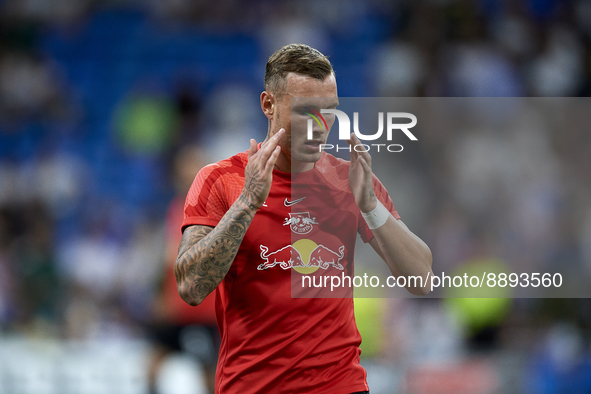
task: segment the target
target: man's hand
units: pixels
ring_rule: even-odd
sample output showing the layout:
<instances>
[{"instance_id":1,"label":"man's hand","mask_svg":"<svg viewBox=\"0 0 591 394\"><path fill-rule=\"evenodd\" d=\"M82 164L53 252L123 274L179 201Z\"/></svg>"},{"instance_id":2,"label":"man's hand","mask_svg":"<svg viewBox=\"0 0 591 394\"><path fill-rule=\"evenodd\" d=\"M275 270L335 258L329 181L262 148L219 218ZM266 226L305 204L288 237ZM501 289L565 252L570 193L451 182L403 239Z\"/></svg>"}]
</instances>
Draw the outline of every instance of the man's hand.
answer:
<instances>
[{"instance_id":1,"label":"man's hand","mask_svg":"<svg viewBox=\"0 0 591 394\"><path fill-rule=\"evenodd\" d=\"M351 191L355 197L355 201L361 212L367 213L373 210L377 205L377 199L374 193L372 177L371 161L371 157L368 152L359 152L355 151L355 146L361 144L355 133L351 133L350 140L346 140L351 147L350 155L349 184Z\"/></svg>"},{"instance_id":2,"label":"man's hand","mask_svg":"<svg viewBox=\"0 0 591 394\"><path fill-rule=\"evenodd\" d=\"M257 209L261 207L267 198L271 187L272 179L272 172L276 161L280 153L281 149L278 145L280 137L284 134L284 129L281 129L271 138L257 151L257 142L253 139L250 140L250 147L248 153L248 163L245 169L245 182L242 195L250 204L254 205Z\"/></svg>"},{"instance_id":3,"label":"man's hand","mask_svg":"<svg viewBox=\"0 0 591 394\"><path fill-rule=\"evenodd\" d=\"M184 231L174 269L179 294L181 298L191 305L198 305L216 288L226 275L231 266L246 232L251 223L258 208L262 206L269 193L272 180L272 171L280 152L278 141L285 131L281 128L257 153L257 142L251 138L248 154L249 158L245 171L245 184L241 196L236 200L214 228L206 226L190 226Z\"/></svg>"},{"instance_id":4,"label":"man's hand","mask_svg":"<svg viewBox=\"0 0 591 394\"><path fill-rule=\"evenodd\" d=\"M432 275L432 255L427 245L401 222L390 215L387 220L382 226L371 230L374 237L370 240L370 244L382 259L386 262L393 276L397 277L401 275L406 277L419 276L424 279L421 283L425 286L410 287L410 280L407 288L412 294L425 295L430 291L427 281L428 277ZM349 184L357 205L362 213L367 213L376 208L378 201L374 193L371 164L371 157L368 152L358 152L353 148L361 143L354 133L351 133L351 137L348 142L351 146L351 160L349 172Z\"/></svg>"}]
</instances>

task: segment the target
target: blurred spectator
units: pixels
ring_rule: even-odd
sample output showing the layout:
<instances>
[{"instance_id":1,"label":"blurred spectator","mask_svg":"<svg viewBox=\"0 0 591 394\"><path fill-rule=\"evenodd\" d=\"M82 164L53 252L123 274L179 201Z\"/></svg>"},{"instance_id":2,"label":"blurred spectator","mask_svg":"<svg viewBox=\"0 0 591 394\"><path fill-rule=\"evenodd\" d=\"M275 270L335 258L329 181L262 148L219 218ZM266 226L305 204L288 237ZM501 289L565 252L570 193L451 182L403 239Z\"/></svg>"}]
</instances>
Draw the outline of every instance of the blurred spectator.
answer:
<instances>
[{"instance_id":1,"label":"blurred spectator","mask_svg":"<svg viewBox=\"0 0 591 394\"><path fill-rule=\"evenodd\" d=\"M591 354L586 348L580 329L568 323L558 322L548 329L541 345L530 361L531 375L526 375L523 382L525 391L532 394L543 394L558 393L565 394L586 393L591 391Z\"/></svg>"},{"instance_id":2,"label":"blurred spectator","mask_svg":"<svg viewBox=\"0 0 591 394\"><path fill-rule=\"evenodd\" d=\"M203 130L204 137L203 144L207 149L212 161L220 160L231 156L232 152L248 150L250 138L254 138L259 142L263 141L267 132L267 126L260 115L260 104L258 100L259 95L249 87L241 84L228 83L220 86L211 93L205 105L203 117L206 121Z\"/></svg>"},{"instance_id":3,"label":"blurred spectator","mask_svg":"<svg viewBox=\"0 0 591 394\"><path fill-rule=\"evenodd\" d=\"M158 156L167 152L172 146L175 136L177 123L179 119L177 110L172 99L162 92L152 89L141 89L131 93L120 105L115 116L115 125L117 132L117 140L128 153L141 156Z\"/></svg>"},{"instance_id":4,"label":"blurred spectator","mask_svg":"<svg viewBox=\"0 0 591 394\"><path fill-rule=\"evenodd\" d=\"M583 84L583 46L576 34L567 26L552 26L546 33L546 38L543 49L539 56L530 63L530 82L533 96L572 96L576 95Z\"/></svg>"},{"instance_id":5,"label":"blurred spectator","mask_svg":"<svg viewBox=\"0 0 591 394\"><path fill-rule=\"evenodd\" d=\"M376 91L379 96L392 97L411 97L419 95L425 79L426 67L423 54L416 46L398 41L383 45L376 53L375 76Z\"/></svg>"},{"instance_id":6,"label":"blurred spectator","mask_svg":"<svg viewBox=\"0 0 591 394\"><path fill-rule=\"evenodd\" d=\"M444 63L448 66L449 84L449 95L463 97L485 97L489 96L496 97L513 97L522 95L522 90L513 65L502 54L490 47L484 42L476 43L462 43L449 49L445 54Z\"/></svg>"},{"instance_id":7,"label":"blurred spectator","mask_svg":"<svg viewBox=\"0 0 591 394\"><path fill-rule=\"evenodd\" d=\"M61 23L70 23L78 20L83 17L89 6L93 2L90 0L54 0L41 2L33 0L6 0L4 7L5 14L13 18L18 18L31 19L41 21L49 21Z\"/></svg>"},{"instance_id":8,"label":"blurred spectator","mask_svg":"<svg viewBox=\"0 0 591 394\"><path fill-rule=\"evenodd\" d=\"M12 228L8 212L4 209L0 209L0 329L4 328L11 319L15 310L14 306L15 302L14 285L16 281L12 270L14 265L12 261Z\"/></svg>"},{"instance_id":9,"label":"blurred spectator","mask_svg":"<svg viewBox=\"0 0 591 394\"><path fill-rule=\"evenodd\" d=\"M121 222L117 221L116 215L120 215L114 205L103 204L100 208L96 207L85 219L82 230L63 241L59 249L61 274L67 282L67 296L64 301L64 322L65 334L68 338L85 340L101 338L105 339L130 338L137 337L140 333L137 326L137 316L142 314L141 305L133 302L137 292L141 291L145 276L150 276L150 265L159 260L157 254L152 253L149 258L142 262L145 266L131 277L128 271L131 266L137 267L137 259L133 252L135 244L138 240L147 241L134 232L139 229L128 224L130 230L129 240L122 237L119 233ZM159 246L153 238L141 246L151 252L150 248Z\"/></svg>"},{"instance_id":10,"label":"blurred spectator","mask_svg":"<svg viewBox=\"0 0 591 394\"><path fill-rule=\"evenodd\" d=\"M309 8L298 2L280 2L276 3L269 3L270 9L273 13L275 17L265 19L265 22L260 31L260 39L263 45L263 52L267 57L279 48L290 43L305 43L317 49L323 53L327 53L328 45L328 38L324 30L314 22L314 15L310 15Z\"/></svg>"},{"instance_id":11,"label":"blurred spectator","mask_svg":"<svg viewBox=\"0 0 591 394\"><path fill-rule=\"evenodd\" d=\"M35 332L39 323L55 327L61 317L62 279L59 275L53 242L53 220L46 207L38 202L24 202L19 204L13 204L1 210L0 219L0 269L1 275L0 306L0 321L10 328L27 329ZM48 329L48 333L55 332Z\"/></svg>"},{"instance_id":12,"label":"blurred spectator","mask_svg":"<svg viewBox=\"0 0 591 394\"><path fill-rule=\"evenodd\" d=\"M220 339L215 314L215 292L211 294L197 307L190 306L179 297L174 268L182 233L181 228L184 216L184 204L186 196L196 175L203 166L209 163L209 157L204 150L194 145L186 145L178 153L174 161L173 174L175 197L169 205L166 223L166 253L163 257L163 266L161 291L154 305L151 333L155 346L150 368L151 387L156 388L156 382L166 360L179 351L198 360L203 366L209 392L213 393L217 355Z\"/></svg>"},{"instance_id":13,"label":"blurred spectator","mask_svg":"<svg viewBox=\"0 0 591 394\"><path fill-rule=\"evenodd\" d=\"M53 222L51 217L44 206L39 204L32 204L21 208L22 232L15 240L15 264L14 270L18 277L17 299L21 301L19 308L19 320L26 324L38 317L55 323L57 321L63 287L57 269L53 244Z\"/></svg>"},{"instance_id":14,"label":"blurred spectator","mask_svg":"<svg viewBox=\"0 0 591 394\"><path fill-rule=\"evenodd\" d=\"M30 54L14 52L10 52L4 56L0 55L0 120L19 120L29 118L60 117L64 115L64 108L65 104L58 74L48 63L37 56Z\"/></svg>"},{"instance_id":15,"label":"blurred spectator","mask_svg":"<svg viewBox=\"0 0 591 394\"><path fill-rule=\"evenodd\" d=\"M177 123L178 127L174 144L174 152L181 150L187 145L198 143L202 138L202 114L203 100L200 87L194 82L187 78L182 78L176 83L175 98L175 103L179 118Z\"/></svg>"}]
</instances>

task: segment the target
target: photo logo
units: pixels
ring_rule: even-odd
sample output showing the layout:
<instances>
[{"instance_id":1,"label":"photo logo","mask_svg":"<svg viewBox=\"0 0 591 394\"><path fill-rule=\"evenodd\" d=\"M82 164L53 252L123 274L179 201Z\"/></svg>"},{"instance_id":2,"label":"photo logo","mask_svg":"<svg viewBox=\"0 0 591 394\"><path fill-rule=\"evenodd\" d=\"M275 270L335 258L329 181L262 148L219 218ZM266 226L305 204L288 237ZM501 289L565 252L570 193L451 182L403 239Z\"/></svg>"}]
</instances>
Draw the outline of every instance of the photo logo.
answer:
<instances>
[{"instance_id":1,"label":"photo logo","mask_svg":"<svg viewBox=\"0 0 591 394\"><path fill-rule=\"evenodd\" d=\"M388 141L392 140L394 130L400 130L412 141L418 141L417 137L409 130L418 124L416 116L410 113L402 112L386 112L386 136ZM306 114L311 116L322 129L323 126L318 118L322 119L324 126L324 130L328 130L327 123L321 114L334 114L338 120L339 126L339 140L349 140L351 132L351 123L349 117L345 112L334 109L322 109L318 112L310 108L305 109L313 112L306 112ZM376 140L382 136L384 132L384 112L378 112L378 130L373 134L362 134L359 129L359 112L353 112L353 130L355 134L360 141L372 141ZM376 147L379 153L381 147L385 147L388 152L402 152L403 146L399 144L364 144L359 144L354 146L336 147L336 151L343 150L351 151L351 148L358 152L369 151L372 146ZM307 127L307 140L313 140L313 120L308 118ZM320 144L320 150L334 149L335 146L331 144ZM411 122L401 123L395 123L394 119L407 119Z\"/></svg>"},{"instance_id":2,"label":"photo logo","mask_svg":"<svg viewBox=\"0 0 591 394\"><path fill-rule=\"evenodd\" d=\"M317 111L311 108L307 107L303 108L305 109L314 113L314 114L307 112L305 114L310 116L315 120L318 125L326 131L328 131L328 128L327 123L323 116ZM312 132L311 134L312 126L312 122L311 118L308 122L308 139L312 139ZM322 124L319 119L320 118L324 125L324 129Z\"/></svg>"}]
</instances>

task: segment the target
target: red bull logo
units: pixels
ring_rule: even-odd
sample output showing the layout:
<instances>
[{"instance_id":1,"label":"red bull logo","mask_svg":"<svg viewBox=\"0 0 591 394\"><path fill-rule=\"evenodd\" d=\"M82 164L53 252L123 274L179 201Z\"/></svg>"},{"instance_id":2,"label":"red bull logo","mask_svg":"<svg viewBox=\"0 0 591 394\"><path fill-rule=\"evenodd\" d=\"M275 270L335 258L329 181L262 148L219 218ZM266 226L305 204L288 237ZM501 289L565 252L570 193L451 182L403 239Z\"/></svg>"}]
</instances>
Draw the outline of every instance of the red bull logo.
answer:
<instances>
[{"instance_id":1,"label":"red bull logo","mask_svg":"<svg viewBox=\"0 0 591 394\"><path fill-rule=\"evenodd\" d=\"M344 246L340 246L338 254L322 245L318 245L312 252L310 256L309 266L322 268L326 270L331 265L340 270L342 270L345 268L340 264L340 260L344 257Z\"/></svg>"},{"instance_id":2,"label":"red bull logo","mask_svg":"<svg viewBox=\"0 0 591 394\"><path fill-rule=\"evenodd\" d=\"M268 247L260 244L261 253L260 255L264 262L257 267L258 270L264 270L279 265L283 270L292 268L298 272L304 274L309 274L314 272L320 268L326 270L332 266L337 269L344 270L343 265L339 262L343 259L345 247L340 245L337 253L328 248L323 245L318 245L314 242L308 239L302 239L297 241L292 245L288 245L276 251L269 253Z\"/></svg>"},{"instance_id":3,"label":"red bull logo","mask_svg":"<svg viewBox=\"0 0 591 394\"><path fill-rule=\"evenodd\" d=\"M289 218L286 218L283 225L289 225L292 231L297 234L306 234L312 231L313 227L313 224L318 224L315 217L311 219L309 212L303 212L299 213L289 213Z\"/></svg>"},{"instance_id":4,"label":"red bull logo","mask_svg":"<svg viewBox=\"0 0 591 394\"><path fill-rule=\"evenodd\" d=\"M268 253L268 248L260 244L261 252L261 258L265 261L256 268L259 270L264 270L268 268L271 268L277 265L284 269L288 269L294 267L303 267L305 266L298 250L291 245L286 246L274 252Z\"/></svg>"}]
</instances>

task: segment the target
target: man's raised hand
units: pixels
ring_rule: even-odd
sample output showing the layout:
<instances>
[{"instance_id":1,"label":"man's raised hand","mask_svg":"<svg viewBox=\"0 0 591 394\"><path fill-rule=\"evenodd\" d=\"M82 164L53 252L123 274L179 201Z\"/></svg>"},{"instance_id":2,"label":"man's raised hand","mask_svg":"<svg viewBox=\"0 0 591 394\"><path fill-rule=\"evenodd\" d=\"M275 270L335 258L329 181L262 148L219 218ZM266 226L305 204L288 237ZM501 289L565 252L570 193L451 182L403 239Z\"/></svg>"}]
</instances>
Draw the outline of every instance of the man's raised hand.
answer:
<instances>
[{"instance_id":1,"label":"man's raised hand","mask_svg":"<svg viewBox=\"0 0 591 394\"><path fill-rule=\"evenodd\" d=\"M257 151L257 142L253 139L250 140L250 147L248 151L248 163L245 170L245 182L242 195L247 201L258 209L262 206L268 196L271 187L272 179L272 172L276 161L279 156L281 149L278 145L280 137L284 134L284 129L281 129L272 137Z\"/></svg>"},{"instance_id":2,"label":"man's raised hand","mask_svg":"<svg viewBox=\"0 0 591 394\"><path fill-rule=\"evenodd\" d=\"M360 141L354 133L351 133L350 140L347 141L351 148L350 154L349 183L350 188L355 198L355 201L361 212L367 213L373 210L377 204L377 198L374 193L373 184L371 162L371 157L367 151L356 152L355 146L362 146Z\"/></svg>"}]
</instances>

